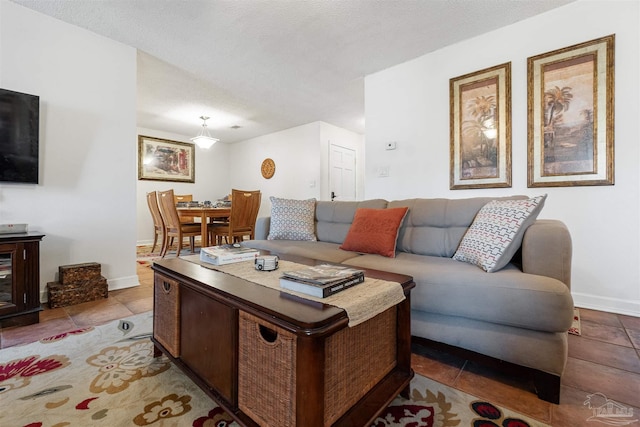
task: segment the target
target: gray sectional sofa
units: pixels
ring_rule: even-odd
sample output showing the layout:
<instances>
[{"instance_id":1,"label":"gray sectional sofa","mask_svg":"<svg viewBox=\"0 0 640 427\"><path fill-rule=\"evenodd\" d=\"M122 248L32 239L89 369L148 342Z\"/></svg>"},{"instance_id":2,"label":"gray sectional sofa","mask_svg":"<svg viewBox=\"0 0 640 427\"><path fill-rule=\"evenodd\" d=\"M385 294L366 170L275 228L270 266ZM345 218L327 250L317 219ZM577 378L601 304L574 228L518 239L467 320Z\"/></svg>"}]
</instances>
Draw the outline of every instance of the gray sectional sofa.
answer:
<instances>
[{"instance_id":1,"label":"gray sectional sofa","mask_svg":"<svg viewBox=\"0 0 640 427\"><path fill-rule=\"evenodd\" d=\"M271 218L259 218L256 225L256 239L243 243L251 247L283 254L289 253L364 268L369 268L411 275L417 284L411 295L412 314L411 327L416 342L431 344L440 343L453 350L463 349L466 354L507 362L506 366L517 365L532 373L538 397L558 404L561 377L567 358L567 332L573 319L573 302L570 291L572 246L570 235L565 225L557 220L536 220L525 232L521 247L506 268L489 274L477 266L452 259L457 247L479 211L486 203L497 198L470 198L466 199L415 199L388 201L379 199L354 202L318 201L315 206L315 230L318 241L267 240ZM357 208L383 209L404 206L409 208L398 234L396 256L390 257L346 251L339 248L348 232Z\"/></svg>"}]
</instances>

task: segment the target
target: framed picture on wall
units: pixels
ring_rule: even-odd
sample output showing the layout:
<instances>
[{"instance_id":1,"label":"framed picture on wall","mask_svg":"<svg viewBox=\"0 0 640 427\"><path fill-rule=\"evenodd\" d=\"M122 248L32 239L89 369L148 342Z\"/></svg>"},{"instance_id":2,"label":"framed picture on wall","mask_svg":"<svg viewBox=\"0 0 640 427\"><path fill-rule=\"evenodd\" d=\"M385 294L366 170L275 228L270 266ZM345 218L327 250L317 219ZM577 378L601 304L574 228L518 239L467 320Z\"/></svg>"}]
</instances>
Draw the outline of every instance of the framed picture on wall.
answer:
<instances>
[{"instance_id":1,"label":"framed picture on wall","mask_svg":"<svg viewBox=\"0 0 640 427\"><path fill-rule=\"evenodd\" d=\"M511 62L450 79L450 189L465 189L511 187Z\"/></svg>"},{"instance_id":2,"label":"framed picture on wall","mask_svg":"<svg viewBox=\"0 0 640 427\"><path fill-rule=\"evenodd\" d=\"M528 58L528 187L614 185L614 50L615 34Z\"/></svg>"},{"instance_id":3,"label":"framed picture on wall","mask_svg":"<svg viewBox=\"0 0 640 427\"><path fill-rule=\"evenodd\" d=\"M183 182L195 183L195 149L193 144L139 135L138 138L138 180L149 180Z\"/></svg>"}]
</instances>

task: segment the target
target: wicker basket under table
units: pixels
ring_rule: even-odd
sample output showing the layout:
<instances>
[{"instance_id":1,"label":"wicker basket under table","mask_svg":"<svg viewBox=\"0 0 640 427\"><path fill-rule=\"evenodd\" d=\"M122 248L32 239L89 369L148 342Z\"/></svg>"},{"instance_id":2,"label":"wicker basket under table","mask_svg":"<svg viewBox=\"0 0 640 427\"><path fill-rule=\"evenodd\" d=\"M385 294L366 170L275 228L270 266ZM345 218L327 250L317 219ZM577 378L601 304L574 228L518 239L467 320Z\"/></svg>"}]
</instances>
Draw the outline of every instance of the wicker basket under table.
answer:
<instances>
[{"instance_id":1,"label":"wicker basket under table","mask_svg":"<svg viewBox=\"0 0 640 427\"><path fill-rule=\"evenodd\" d=\"M174 280L161 275L154 275L154 311L156 314L154 317L154 338L164 346L173 357L180 357L180 288L178 283Z\"/></svg>"},{"instance_id":2,"label":"wicker basket under table","mask_svg":"<svg viewBox=\"0 0 640 427\"><path fill-rule=\"evenodd\" d=\"M240 312L239 335L239 352L238 403L241 410L263 427L296 427L297 371L296 335L245 312ZM327 338L324 348L324 367L318 365L317 369L324 369L324 425L329 427L396 366L396 307L392 307L383 313L353 328L344 328Z\"/></svg>"}]
</instances>

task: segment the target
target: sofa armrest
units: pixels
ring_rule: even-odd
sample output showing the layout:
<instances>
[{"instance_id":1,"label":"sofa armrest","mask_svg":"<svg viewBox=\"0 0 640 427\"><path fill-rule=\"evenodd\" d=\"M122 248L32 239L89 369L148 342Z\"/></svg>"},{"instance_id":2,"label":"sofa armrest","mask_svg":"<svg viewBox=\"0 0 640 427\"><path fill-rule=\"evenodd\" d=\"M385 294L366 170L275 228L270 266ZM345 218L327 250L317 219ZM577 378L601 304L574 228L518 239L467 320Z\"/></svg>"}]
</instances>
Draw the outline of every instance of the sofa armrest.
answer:
<instances>
[{"instance_id":1,"label":"sofa armrest","mask_svg":"<svg viewBox=\"0 0 640 427\"><path fill-rule=\"evenodd\" d=\"M572 247L571 237L568 229L564 223L558 220L538 220L525 231L522 244L522 272L555 278L563 282L570 288L571 282Z\"/></svg>"},{"instance_id":2,"label":"sofa armrest","mask_svg":"<svg viewBox=\"0 0 640 427\"><path fill-rule=\"evenodd\" d=\"M261 217L257 218L255 226L255 240L266 240L269 233L270 223L270 217Z\"/></svg>"}]
</instances>

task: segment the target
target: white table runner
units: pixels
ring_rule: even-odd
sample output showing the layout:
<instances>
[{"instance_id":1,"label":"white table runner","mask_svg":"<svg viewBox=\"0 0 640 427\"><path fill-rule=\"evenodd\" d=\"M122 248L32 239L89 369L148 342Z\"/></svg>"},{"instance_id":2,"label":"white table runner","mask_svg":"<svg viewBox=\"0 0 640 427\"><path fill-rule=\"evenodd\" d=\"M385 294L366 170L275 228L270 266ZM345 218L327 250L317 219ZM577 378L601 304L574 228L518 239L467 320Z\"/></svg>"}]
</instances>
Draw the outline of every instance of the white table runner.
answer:
<instances>
[{"instance_id":1,"label":"white table runner","mask_svg":"<svg viewBox=\"0 0 640 427\"><path fill-rule=\"evenodd\" d=\"M281 275L280 270L287 271L303 268L308 266L279 259L279 269L271 272L259 271L255 269L253 261L248 261L218 266L200 261L198 254L180 257L184 260L198 264L203 267L219 271L264 286L314 301L332 305L345 310L349 320L349 326L353 327L370 319L403 301L405 297L402 285L398 283L366 277L364 282L325 298L319 298L282 288L279 281Z\"/></svg>"}]
</instances>

